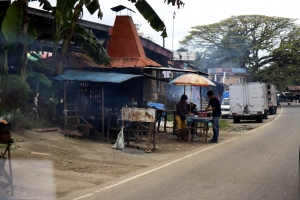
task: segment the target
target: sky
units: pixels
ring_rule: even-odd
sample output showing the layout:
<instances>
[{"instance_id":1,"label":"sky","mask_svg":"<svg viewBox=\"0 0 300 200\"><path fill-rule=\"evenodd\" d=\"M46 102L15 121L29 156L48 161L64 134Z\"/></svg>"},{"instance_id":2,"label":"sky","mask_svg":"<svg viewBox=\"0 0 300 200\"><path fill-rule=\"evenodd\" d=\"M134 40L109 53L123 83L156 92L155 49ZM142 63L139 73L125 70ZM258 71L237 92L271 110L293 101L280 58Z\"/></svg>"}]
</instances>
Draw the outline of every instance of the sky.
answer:
<instances>
[{"instance_id":1,"label":"sky","mask_svg":"<svg viewBox=\"0 0 300 200\"><path fill-rule=\"evenodd\" d=\"M180 47L179 42L181 40L191 31L193 26L210 24L220 22L220 21L235 15L246 15L255 14L282 17L297 19L300 24L300 11L299 13L300 4L300 0L220 0L182 0L185 4L184 8L179 9L175 6L168 5L162 0L146 0L152 7L164 22L167 28L168 37L165 40L165 48L171 50L175 50ZM149 24L136 9L134 4L127 0L99 0L102 11L104 15L102 20L98 19L95 13L92 17L86 9L84 12L83 19L113 26L116 15L117 14L109 9L119 5L123 5L135 11L135 13L130 13L135 24L141 24L140 30L145 36L149 36L153 38L154 42L162 46L163 44L163 38L160 36L161 32L157 32L151 28ZM56 4L56 0L49 0L52 5ZM38 2L34 2L29 5L37 6ZM122 11L121 14L127 14L127 11ZM175 19L173 20L173 13L176 13ZM173 27L173 23L174 21L174 30ZM173 32L174 34L174 40L173 37Z\"/></svg>"}]
</instances>

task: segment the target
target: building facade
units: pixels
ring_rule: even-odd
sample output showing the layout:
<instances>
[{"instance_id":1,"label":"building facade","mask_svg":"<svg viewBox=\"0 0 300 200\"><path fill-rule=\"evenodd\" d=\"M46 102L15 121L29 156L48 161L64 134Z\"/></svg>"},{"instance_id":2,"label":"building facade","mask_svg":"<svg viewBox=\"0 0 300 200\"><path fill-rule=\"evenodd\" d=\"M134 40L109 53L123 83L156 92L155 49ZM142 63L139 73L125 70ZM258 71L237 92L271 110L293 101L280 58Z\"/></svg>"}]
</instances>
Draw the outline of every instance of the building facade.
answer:
<instances>
[{"instance_id":1,"label":"building facade","mask_svg":"<svg viewBox=\"0 0 300 200\"><path fill-rule=\"evenodd\" d=\"M209 79L212 80L213 80L223 84L227 85L235 83L243 83L247 81L247 77L251 75L250 74L247 70L246 68L210 68L208 69Z\"/></svg>"}]
</instances>

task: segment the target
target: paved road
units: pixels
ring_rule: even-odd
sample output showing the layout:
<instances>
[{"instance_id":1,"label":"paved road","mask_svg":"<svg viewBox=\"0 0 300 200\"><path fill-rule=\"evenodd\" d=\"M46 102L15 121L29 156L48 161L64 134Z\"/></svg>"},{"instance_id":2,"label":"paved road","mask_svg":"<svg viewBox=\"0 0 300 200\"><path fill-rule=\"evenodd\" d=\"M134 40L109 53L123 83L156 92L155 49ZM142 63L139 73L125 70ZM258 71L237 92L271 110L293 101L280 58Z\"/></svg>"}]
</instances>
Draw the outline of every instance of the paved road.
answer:
<instances>
[{"instance_id":1,"label":"paved road","mask_svg":"<svg viewBox=\"0 0 300 200\"><path fill-rule=\"evenodd\" d=\"M130 177L125 177L124 182L113 182L107 187L98 188L98 192L94 190L80 195L86 195L86 197L76 199L115 200L132 200L149 199L182 200L186 199L191 200L197 200L201 199L210 200L237 200L244 199L259 200L263 199L278 200L299 199L299 182L298 175L300 135L300 107L291 106L289 107L284 107L280 117L268 125L247 134L229 141L206 145L204 149L184 158L180 158L172 163L158 169L153 167L151 172L144 171L144 175L138 175L129 180Z\"/></svg>"}]
</instances>

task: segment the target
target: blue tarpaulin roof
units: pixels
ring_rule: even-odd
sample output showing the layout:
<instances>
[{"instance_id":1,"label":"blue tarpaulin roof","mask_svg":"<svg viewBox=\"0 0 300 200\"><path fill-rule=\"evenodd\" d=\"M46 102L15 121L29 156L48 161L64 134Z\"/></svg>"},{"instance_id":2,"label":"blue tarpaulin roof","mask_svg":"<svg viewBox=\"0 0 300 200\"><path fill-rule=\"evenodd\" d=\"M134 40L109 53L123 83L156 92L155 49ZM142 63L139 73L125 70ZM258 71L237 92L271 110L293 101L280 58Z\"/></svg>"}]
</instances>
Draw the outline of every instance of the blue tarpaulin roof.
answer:
<instances>
[{"instance_id":1,"label":"blue tarpaulin roof","mask_svg":"<svg viewBox=\"0 0 300 200\"><path fill-rule=\"evenodd\" d=\"M99 82L116 83L120 83L136 77L140 77L144 75L140 75L128 74L109 72L98 72L83 70L67 70L62 74L53 78L56 80L63 81L84 81Z\"/></svg>"}]
</instances>

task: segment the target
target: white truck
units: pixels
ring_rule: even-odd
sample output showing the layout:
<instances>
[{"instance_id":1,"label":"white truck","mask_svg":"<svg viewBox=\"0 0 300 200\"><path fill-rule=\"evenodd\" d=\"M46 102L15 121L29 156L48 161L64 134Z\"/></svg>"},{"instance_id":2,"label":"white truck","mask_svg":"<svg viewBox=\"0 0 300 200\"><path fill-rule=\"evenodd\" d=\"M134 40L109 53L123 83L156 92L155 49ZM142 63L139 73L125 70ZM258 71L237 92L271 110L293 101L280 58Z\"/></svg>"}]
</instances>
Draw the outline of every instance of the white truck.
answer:
<instances>
[{"instance_id":1,"label":"white truck","mask_svg":"<svg viewBox=\"0 0 300 200\"><path fill-rule=\"evenodd\" d=\"M268 98L269 114L272 115L276 114L277 112L277 100L276 89L276 85L270 84L268 84L267 87L268 91L266 92L268 92L267 96Z\"/></svg>"},{"instance_id":2,"label":"white truck","mask_svg":"<svg viewBox=\"0 0 300 200\"><path fill-rule=\"evenodd\" d=\"M241 119L255 119L257 123L261 123L263 119L267 119L268 113L268 104L267 91L267 87L265 83L255 82L250 82L248 83L243 83L231 84L229 85L230 99L230 114L233 118L233 123L239 123Z\"/></svg>"}]
</instances>

